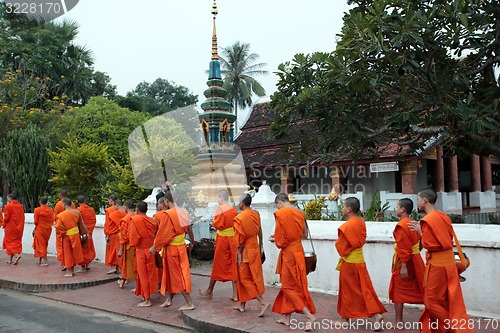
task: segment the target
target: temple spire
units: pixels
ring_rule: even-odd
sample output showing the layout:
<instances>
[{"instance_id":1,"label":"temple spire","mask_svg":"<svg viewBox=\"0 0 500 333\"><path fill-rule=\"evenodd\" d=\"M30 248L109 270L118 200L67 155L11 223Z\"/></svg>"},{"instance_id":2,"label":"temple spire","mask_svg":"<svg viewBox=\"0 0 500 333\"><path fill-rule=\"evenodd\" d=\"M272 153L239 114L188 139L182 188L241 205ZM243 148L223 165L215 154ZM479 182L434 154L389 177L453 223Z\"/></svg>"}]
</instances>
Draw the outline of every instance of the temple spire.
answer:
<instances>
[{"instance_id":1,"label":"temple spire","mask_svg":"<svg viewBox=\"0 0 500 333\"><path fill-rule=\"evenodd\" d=\"M218 14L217 3L216 5L216 0L214 0L211 13L213 14L213 27L212 46L212 60L218 60L218 48L217 44L216 25L216 15Z\"/></svg>"}]
</instances>

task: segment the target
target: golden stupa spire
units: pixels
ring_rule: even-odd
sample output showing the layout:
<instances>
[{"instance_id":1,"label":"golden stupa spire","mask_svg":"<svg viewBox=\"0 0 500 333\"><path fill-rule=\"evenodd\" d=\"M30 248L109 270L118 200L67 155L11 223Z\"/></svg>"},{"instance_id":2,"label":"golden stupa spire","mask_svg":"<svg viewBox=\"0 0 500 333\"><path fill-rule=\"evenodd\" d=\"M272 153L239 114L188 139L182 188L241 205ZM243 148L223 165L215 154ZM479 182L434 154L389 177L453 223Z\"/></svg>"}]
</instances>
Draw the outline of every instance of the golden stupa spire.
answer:
<instances>
[{"instance_id":1,"label":"golden stupa spire","mask_svg":"<svg viewBox=\"0 0 500 333\"><path fill-rule=\"evenodd\" d=\"M216 26L216 15L218 14L217 3L216 5L216 0L214 0L212 7L212 11L211 12L213 16L213 27L212 46L212 60L218 60L218 49L217 45Z\"/></svg>"}]
</instances>

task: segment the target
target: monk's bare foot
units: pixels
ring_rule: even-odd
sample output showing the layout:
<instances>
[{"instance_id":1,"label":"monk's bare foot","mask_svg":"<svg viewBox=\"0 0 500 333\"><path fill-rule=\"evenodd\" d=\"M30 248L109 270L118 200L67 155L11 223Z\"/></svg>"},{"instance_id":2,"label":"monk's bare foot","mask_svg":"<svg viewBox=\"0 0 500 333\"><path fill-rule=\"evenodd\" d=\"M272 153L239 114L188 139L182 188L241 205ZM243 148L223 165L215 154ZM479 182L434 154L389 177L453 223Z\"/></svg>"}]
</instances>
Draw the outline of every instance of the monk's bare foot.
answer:
<instances>
[{"instance_id":1,"label":"monk's bare foot","mask_svg":"<svg viewBox=\"0 0 500 333\"><path fill-rule=\"evenodd\" d=\"M21 258L21 256L20 255L16 255L14 261L13 260L13 265L17 265L19 261Z\"/></svg>"},{"instance_id":2,"label":"monk's bare foot","mask_svg":"<svg viewBox=\"0 0 500 333\"><path fill-rule=\"evenodd\" d=\"M210 298L211 298L213 294L208 289L206 290L198 289L198 291L199 295L206 296Z\"/></svg>"},{"instance_id":3,"label":"monk's bare foot","mask_svg":"<svg viewBox=\"0 0 500 333\"><path fill-rule=\"evenodd\" d=\"M87 264L86 266L85 264L85 269L88 270L90 270L90 266Z\"/></svg>"},{"instance_id":4,"label":"monk's bare foot","mask_svg":"<svg viewBox=\"0 0 500 333\"><path fill-rule=\"evenodd\" d=\"M47 263L41 263L40 266L42 267L46 267L50 265Z\"/></svg>"},{"instance_id":5,"label":"monk's bare foot","mask_svg":"<svg viewBox=\"0 0 500 333\"><path fill-rule=\"evenodd\" d=\"M194 305L192 304L186 304L182 306L178 309L178 311L191 310L195 309Z\"/></svg>"},{"instance_id":6,"label":"monk's bare foot","mask_svg":"<svg viewBox=\"0 0 500 333\"><path fill-rule=\"evenodd\" d=\"M77 269L76 273L86 273L86 270L83 268L82 268L78 270Z\"/></svg>"},{"instance_id":7,"label":"monk's bare foot","mask_svg":"<svg viewBox=\"0 0 500 333\"><path fill-rule=\"evenodd\" d=\"M159 306L162 308L167 308L171 306L172 304L172 300L168 299L167 300Z\"/></svg>"},{"instance_id":8,"label":"monk's bare foot","mask_svg":"<svg viewBox=\"0 0 500 333\"><path fill-rule=\"evenodd\" d=\"M136 289L135 288L130 291L135 293Z\"/></svg>"},{"instance_id":9,"label":"monk's bare foot","mask_svg":"<svg viewBox=\"0 0 500 333\"><path fill-rule=\"evenodd\" d=\"M404 323L403 321L399 321L395 320L397 321L393 321L391 326L387 328L395 329L396 330L400 330L404 328Z\"/></svg>"},{"instance_id":10,"label":"monk's bare foot","mask_svg":"<svg viewBox=\"0 0 500 333\"><path fill-rule=\"evenodd\" d=\"M239 304L233 307L233 309L237 310L241 312L245 312L245 310L244 306L240 303Z\"/></svg>"},{"instance_id":11,"label":"monk's bare foot","mask_svg":"<svg viewBox=\"0 0 500 333\"><path fill-rule=\"evenodd\" d=\"M382 329L382 324L383 318L382 314L378 313L372 317L375 321L373 324L373 331L381 331Z\"/></svg>"},{"instance_id":12,"label":"monk's bare foot","mask_svg":"<svg viewBox=\"0 0 500 333\"><path fill-rule=\"evenodd\" d=\"M307 316L307 321L305 327L305 331L308 332L314 330L314 324L316 321L317 320L315 316L311 315L308 318Z\"/></svg>"},{"instance_id":13,"label":"monk's bare foot","mask_svg":"<svg viewBox=\"0 0 500 333\"><path fill-rule=\"evenodd\" d=\"M12 261L10 260L5 263L12 264Z\"/></svg>"},{"instance_id":14,"label":"monk's bare foot","mask_svg":"<svg viewBox=\"0 0 500 333\"><path fill-rule=\"evenodd\" d=\"M263 317L265 312L269 307L271 305L268 303L263 304L265 305L261 305L259 315L258 313L258 317Z\"/></svg>"},{"instance_id":15,"label":"monk's bare foot","mask_svg":"<svg viewBox=\"0 0 500 333\"><path fill-rule=\"evenodd\" d=\"M119 281L119 286L122 290L123 289L125 284L127 281L128 280L122 279L120 280Z\"/></svg>"},{"instance_id":16,"label":"monk's bare foot","mask_svg":"<svg viewBox=\"0 0 500 333\"><path fill-rule=\"evenodd\" d=\"M335 327L339 327L344 329L348 328L349 323L349 319L341 317L340 319L336 320L334 320L333 325L334 323Z\"/></svg>"},{"instance_id":17,"label":"monk's bare foot","mask_svg":"<svg viewBox=\"0 0 500 333\"><path fill-rule=\"evenodd\" d=\"M290 326L290 318L285 316L281 316L283 317L277 320L276 319L276 323L285 325L286 326Z\"/></svg>"},{"instance_id":18,"label":"monk's bare foot","mask_svg":"<svg viewBox=\"0 0 500 333\"><path fill-rule=\"evenodd\" d=\"M61 271L65 271L68 269L64 266L62 266L61 269Z\"/></svg>"},{"instance_id":19,"label":"monk's bare foot","mask_svg":"<svg viewBox=\"0 0 500 333\"><path fill-rule=\"evenodd\" d=\"M118 270L114 269L114 270L109 271L105 274L118 274Z\"/></svg>"},{"instance_id":20,"label":"monk's bare foot","mask_svg":"<svg viewBox=\"0 0 500 333\"><path fill-rule=\"evenodd\" d=\"M237 296L234 296L230 298L233 302L238 302Z\"/></svg>"},{"instance_id":21,"label":"monk's bare foot","mask_svg":"<svg viewBox=\"0 0 500 333\"><path fill-rule=\"evenodd\" d=\"M72 273L68 273L63 276L65 277L72 277L75 275Z\"/></svg>"},{"instance_id":22,"label":"monk's bare foot","mask_svg":"<svg viewBox=\"0 0 500 333\"><path fill-rule=\"evenodd\" d=\"M152 304L151 304L150 300L144 300L144 301L136 305L139 307L151 307Z\"/></svg>"}]
</instances>

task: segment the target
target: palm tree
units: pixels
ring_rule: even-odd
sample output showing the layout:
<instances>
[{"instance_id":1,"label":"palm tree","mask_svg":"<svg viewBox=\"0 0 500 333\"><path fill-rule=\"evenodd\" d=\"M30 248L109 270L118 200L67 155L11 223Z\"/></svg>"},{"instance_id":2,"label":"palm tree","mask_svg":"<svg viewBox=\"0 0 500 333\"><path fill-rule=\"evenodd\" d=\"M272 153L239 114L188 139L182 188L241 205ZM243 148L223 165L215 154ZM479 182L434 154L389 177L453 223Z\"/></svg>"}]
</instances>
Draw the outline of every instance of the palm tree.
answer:
<instances>
[{"instance_id":1,"label":"palm tree","mask_svg":"<svg viewBox=\"0 0 500 333\"><path fill-rule=\"evenodd\" d=\"M253 76L258 75L265 75L269 72L261 69L268 65L265 63L255 63L259 56L255 53L250 53L250 44L244 43L236 42L232 45L221 49L222 56L220 56L221 68L221 72L224 77L224 82L223 87L228 91L228 100L232 101L236 117L237 118L238 107L244 108L252 105L252 95L263 96L266 94L265 90L262 86ZM237 120L235 123L235 133L238 131Z\"/></svg>"}]
</instances>

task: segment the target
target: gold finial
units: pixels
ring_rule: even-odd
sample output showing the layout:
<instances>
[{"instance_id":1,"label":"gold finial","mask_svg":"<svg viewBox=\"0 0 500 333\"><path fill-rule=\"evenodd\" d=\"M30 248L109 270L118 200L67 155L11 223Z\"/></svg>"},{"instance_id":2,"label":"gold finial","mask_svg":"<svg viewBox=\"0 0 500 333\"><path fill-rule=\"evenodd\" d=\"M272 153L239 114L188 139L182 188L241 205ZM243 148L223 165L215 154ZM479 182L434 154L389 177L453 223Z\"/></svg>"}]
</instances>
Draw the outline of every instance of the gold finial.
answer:
<instances>
[{"instance_id":1,"label":"gold finial","mask_svg":"<svg viewBox=\"0 0 500 333\"><path fill-rule=\"evenodd\" d=\"M216 15L218 14L217 3L216 5L216 0L214 0L212 7L212 11L211 12L213 16L213 27L212 46L212 60L218 60L218 52L216 30Z\"/></svg>"}]
</instances>

